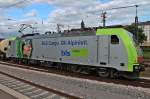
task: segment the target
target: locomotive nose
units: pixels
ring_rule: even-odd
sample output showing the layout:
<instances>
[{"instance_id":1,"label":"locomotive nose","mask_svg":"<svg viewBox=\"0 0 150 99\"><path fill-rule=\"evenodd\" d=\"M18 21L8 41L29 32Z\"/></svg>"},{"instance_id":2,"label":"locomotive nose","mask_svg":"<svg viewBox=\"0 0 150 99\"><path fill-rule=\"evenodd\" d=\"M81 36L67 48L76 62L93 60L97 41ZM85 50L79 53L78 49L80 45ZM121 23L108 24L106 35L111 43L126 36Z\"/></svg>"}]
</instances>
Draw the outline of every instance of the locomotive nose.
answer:
<instances>
[{"instance_id":1,"label":"locomotive nose","mask_svg":"<svg viewBox=\"0 0 150 99\"><path fill-rule=\"evenodd\" d=\"M139 47L137 49L138 51L137 62L140 64L144 62L144 57L142 49Z\"/></svg>"}]
</instances>

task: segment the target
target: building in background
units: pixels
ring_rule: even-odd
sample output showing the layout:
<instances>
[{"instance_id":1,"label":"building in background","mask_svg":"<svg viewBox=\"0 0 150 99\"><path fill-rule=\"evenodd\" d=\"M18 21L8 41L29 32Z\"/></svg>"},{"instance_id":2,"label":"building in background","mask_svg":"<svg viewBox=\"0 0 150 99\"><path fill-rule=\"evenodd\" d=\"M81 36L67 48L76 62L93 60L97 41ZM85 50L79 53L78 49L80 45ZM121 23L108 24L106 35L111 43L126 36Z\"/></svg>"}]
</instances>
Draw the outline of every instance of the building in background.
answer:
<instances>
[{"instance_id":1,"label":"building in background","mask_svg":"<svg viewBox=\"0 0 150 99\"><path fill-rule=\"evenodd\" d=\"M150 46L150 21L145 21L147 22L139 22L138 26L139 24L139 28L142 28L144 32L144 33L147 37L147 41L144 42L143 46Z\"/></svg>"}]
</instances>

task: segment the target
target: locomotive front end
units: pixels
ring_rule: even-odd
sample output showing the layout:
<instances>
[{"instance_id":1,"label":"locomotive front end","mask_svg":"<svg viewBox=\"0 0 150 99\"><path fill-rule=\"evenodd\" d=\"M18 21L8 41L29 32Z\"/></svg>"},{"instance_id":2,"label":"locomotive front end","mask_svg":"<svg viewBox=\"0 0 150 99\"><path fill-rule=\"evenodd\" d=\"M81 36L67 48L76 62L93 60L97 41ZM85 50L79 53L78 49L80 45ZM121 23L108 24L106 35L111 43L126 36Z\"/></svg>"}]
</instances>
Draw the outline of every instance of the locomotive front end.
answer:
<instances>
[{"instance_id":1,"label":"locomotive front end","mask_svg":"<svg viewBox=\"0 0 150 99\"><path fill-rule=\"evenodd\" d=\"M139 72L141 72L145 70L143 63L144 63L143 51L142 50L140 47L137 47L137 56L138 54L137 59L137 64L134 65L134 71Z\"/></svg>"}]
</instances>

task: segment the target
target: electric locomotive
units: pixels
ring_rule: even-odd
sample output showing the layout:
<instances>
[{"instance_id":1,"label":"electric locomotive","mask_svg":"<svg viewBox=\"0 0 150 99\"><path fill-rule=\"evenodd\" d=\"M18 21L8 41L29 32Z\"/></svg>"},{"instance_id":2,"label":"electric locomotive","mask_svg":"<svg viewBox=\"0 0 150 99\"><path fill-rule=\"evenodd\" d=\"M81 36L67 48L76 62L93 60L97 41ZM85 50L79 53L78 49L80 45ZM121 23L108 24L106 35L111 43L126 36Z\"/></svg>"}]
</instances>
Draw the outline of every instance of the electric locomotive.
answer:
<instances>
[{"instance_id":1,"label":"electric locomotive","mask_svg":"<svg viewBox=\"0 0 150 99\"><path fill-rule=\"evenodd\" d=\"M144 61L139 60L138 51L134 42L132 34L126 30L122 28L106 28L102 29L82 29L69 31L65 31L62 33L50 33L42 34L28 35L20 37L15 40L11 41L10 47L6 54L8 58L18 61L23 61L27 63L41 64L62 69L70 70L71 71L76 72L80 72L89 73L94 71L96 73L101 77L107 77L114 78L122 76L128 78L136 78L138 77L140 72L144 70L144 66L140 64Z\"/></svg>"}]
</instances>

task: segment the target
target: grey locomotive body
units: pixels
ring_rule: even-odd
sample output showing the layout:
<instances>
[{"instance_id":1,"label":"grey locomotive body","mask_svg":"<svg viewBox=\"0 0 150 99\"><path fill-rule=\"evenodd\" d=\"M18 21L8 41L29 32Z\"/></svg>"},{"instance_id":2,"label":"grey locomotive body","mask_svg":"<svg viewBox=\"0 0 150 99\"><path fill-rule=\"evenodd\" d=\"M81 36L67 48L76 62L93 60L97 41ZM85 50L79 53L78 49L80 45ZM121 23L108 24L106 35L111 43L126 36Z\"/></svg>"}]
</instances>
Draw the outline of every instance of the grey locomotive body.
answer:
<instances>
[{"instance_id":1,"label":"grey locomotive body","mask_svg":"<svg viewBox=\"0 0 150 99\"><path fill-rule=\"evenodd\" d=\"M27 60L30 62L37 61L35 62L41 63L40 64L44 62L50 65L56 64L54 65L58 67L59 68L66 67L72 70L73 71L83 71L88 72L92 70L97 71L100 76L104 77L118 75L125 72L136 74L134 70L130 72L129 67L129 54L124 41L121 37L121 36L112 32L112 34L110 35L101 34L99 35L80 35L82 36L74 35L75 36L61 34L55 35L57 34L53 34L47 35L49 34L42 35L28 36L21 38L19 38L20 40L13 41L12 45L7 54L7 57L12 58ZM91 31L91 33L96 34L97 31ZM19 50L23 50L23 51L19 53ZM23 48L18 48L18 46L22 47ZM134 61L136 65L136 60L134 60ZM17 54L22 54L23 55L19 55ZM116 29L111 29L114 30ZM134 65L133 68L134 69Z\"/></svg>"}]
</instances>

